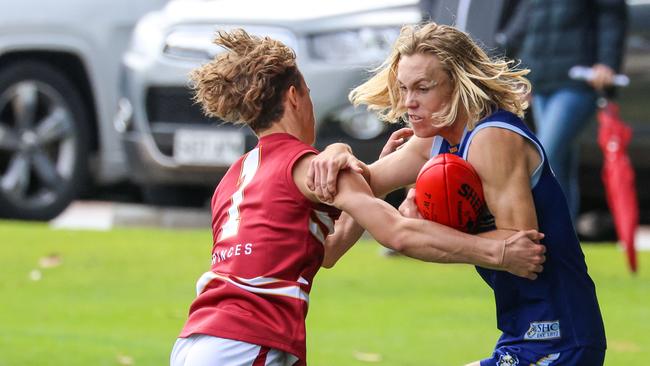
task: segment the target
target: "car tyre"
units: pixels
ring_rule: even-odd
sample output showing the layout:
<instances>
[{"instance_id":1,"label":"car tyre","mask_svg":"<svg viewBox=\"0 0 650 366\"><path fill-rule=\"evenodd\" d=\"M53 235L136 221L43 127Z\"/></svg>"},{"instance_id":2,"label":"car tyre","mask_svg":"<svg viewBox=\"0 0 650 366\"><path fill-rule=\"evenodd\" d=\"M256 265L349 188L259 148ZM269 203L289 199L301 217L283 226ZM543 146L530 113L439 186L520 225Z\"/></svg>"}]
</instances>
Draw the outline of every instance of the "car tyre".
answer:
<instances>
[{"instance_id":1,"label":"car tyre","mask_svg":"<svg viewBox=\"0 0 650 366\"><path fill-rule=\"evenodd\" d=\"M0 71L0 216L9 218L33 220L50 220L65 209L85 188L88 175L89 139L88 112L79 91L71 80L59 69L46 63L37 61L25 61L8 65Z\"/></svg>"}]
</instances>

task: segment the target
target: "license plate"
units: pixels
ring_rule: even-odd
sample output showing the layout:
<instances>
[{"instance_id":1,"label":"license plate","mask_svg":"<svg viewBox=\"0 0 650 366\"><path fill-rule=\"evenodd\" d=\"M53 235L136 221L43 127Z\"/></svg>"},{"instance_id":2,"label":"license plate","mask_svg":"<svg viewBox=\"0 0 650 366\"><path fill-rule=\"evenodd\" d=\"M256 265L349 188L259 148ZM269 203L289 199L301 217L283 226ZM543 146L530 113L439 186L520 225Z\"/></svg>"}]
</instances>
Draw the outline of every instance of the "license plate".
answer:
<instances>
[{"instance_id":1,"label":"license plate","mask_svg":"<svg viewBox=\"0 0 650 366\"><path fill-rule=\"evenodd\" d=\"M180 129L175 132L174 137L174 147L173 152L175 160L180 164L193 165L215 165L228 166L237 160L245 152L245 137L243 133L239 131L216 131L196 130Z\"/></svg>"}]
</instances>

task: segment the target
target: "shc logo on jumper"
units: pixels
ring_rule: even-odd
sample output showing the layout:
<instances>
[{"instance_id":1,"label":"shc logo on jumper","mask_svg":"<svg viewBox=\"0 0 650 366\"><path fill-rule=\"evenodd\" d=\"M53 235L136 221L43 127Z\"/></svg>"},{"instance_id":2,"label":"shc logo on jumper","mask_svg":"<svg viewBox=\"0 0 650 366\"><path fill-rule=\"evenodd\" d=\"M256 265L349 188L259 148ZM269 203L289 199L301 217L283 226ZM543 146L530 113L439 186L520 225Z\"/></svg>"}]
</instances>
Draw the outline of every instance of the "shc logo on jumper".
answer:
<instances>
[{"instance_id":1,"label":"shc logo on jumper","mask_svg":"<svg viewBox=\"0 0 650 366\"><path fill-rule=\"evenodd\" d=\"M560 321L545 321L543 322L534 322L530 323L530 327L526 333L524 337L525 340L543 340L561 338L560 325Z\"/></svg>"}]
</instances>

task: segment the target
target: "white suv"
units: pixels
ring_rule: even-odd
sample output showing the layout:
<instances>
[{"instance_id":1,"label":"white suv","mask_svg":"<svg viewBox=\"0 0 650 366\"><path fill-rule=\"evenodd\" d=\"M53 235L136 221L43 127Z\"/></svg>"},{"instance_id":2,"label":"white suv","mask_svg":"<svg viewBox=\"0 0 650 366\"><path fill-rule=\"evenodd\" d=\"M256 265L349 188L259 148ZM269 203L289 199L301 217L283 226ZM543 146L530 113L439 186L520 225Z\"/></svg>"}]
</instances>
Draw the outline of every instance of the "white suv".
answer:
<instances>
[{"instance_id":1,"label":"white suv","mask_svg":"<svg viewBox=\"0 0 650 366\"><path fill-rule=\"evenodd\" d=\"M145 188L145 198L156 203L187 203L189 193L197 193L197 187L213 188L233 161L257 143L255 137L246 129L224 124L204 116L198 105L193 103L187 84L189 71L214 57L220 50L211 42L217 29L244 28L252 34L269 36L280 40L295 50L299 67L311 89L317 124L317 145L322 146L335 141L346 140L364 160L372 161L376 158L390 130L364 109L354 110L346 98L349 91L367 77L369 68L378 65L386 56L402 25L420 21L421 17L416 0L347 0L313 1L291 0L262 1L172 0L164 9L145 16L136 27L131 46L125 55L120 119L115 121L129 157L131 179ZM180 191L181 186L193 188Z\"/></svg>"},{"instance_id":2,"label":"white suv","mask_svg":"<svg viewBox=\"0 0 650 366\"><path fill-rule=\"evenodd\" d=\"M145 13L163 6L166 0L21 0L3 2L0 18L0 217L28 219L49 219L56 215L87 186L88 178L99 184L124 179L126 172L125 158L112 123L118 99L117 89L121 56L127 45L133 27L139 17Z\"/></svg>"}]
</instances>

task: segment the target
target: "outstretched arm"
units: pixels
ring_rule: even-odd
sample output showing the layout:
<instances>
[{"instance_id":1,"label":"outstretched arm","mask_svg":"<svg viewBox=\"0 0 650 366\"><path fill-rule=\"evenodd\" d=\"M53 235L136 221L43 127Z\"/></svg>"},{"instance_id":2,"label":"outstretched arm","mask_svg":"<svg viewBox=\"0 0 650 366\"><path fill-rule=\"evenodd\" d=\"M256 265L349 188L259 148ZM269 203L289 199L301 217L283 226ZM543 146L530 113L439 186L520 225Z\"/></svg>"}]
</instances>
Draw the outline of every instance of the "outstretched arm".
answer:
<instances>
[{"instance_id":1,"label":"outstretched arm","mask_svg":"<svg viewBox=\"0 0 650 366\"><path fill-rule=\"evenodd\" d=\"M411 257L425 261L443 263L467 263L492 268L509 268L513 273L533 280L542 269L544 247L533 243L543 237L534 230L520 233L506 239L494 239L466 234L428 220L413 219L404 217L390 205L374 197L368 186L360 176L344 171L339 180L339 193L335 199L334 204L351 215L360 225L364 227L383 245ZM521 253L514 253L512 249L523 250L525 259L521 261L506 263L504 259L512 260L514 255L520 257ZM506 258L506 250L511 251Z\"/></svg>"},{"instance_id":2,"label":"outstretched arm","mask_svg":"<svg viewBox=\"0 0 650 366\"><path fill-rule=\"evenodd\" d=\"M503 268L505 251L510 240L517 243L518 247L525 246L526 260L517 261L516 269L512 268L515 274L533 279L542 269L541 264L544 260L543 247L532 242L540 239L541 235L534 231L526 232L508 240L483 238L462 233L448 227L430 221L405 218L391 206L380 199L375 198L365 180L359 175L349 171L344 171L339 174L338 185L338 193L334 200L334 205L346 212L358 223L372 234L381 244L411 257L430 262L449 263L468 263L493 268ZM294 168L294 179L303 193L315 201L315 196L298 177L305 172L312 156L306 156Z\"/></svg>"},{"instance_id":3,"label":"outstretched arm","mask_svg":"<svg viewBox=\"0 0 650 366\"><path fill-rule=\"evenodd\" d=\"M505 237L504 243L503 258L499 267L487 267L499 270L504 270L521 277L527 277L529 265L531 260L535 261L538 258L532 258L531 255L535 248L540 249L539 246L531 245L530 239L537 242L543 238L543 234L537 235L537 231L520 231L513 235L513 231L499 230L495 230L489 232L477 234L482 237L501 240ZM413 218L421 218L414 200L415 194L415 189L410 189L405 200L400 206L399 211L403 216ZM541 247L542 263L544 260L543 255L545 251L545 247Z\"/></svg>"}]
</instances>

